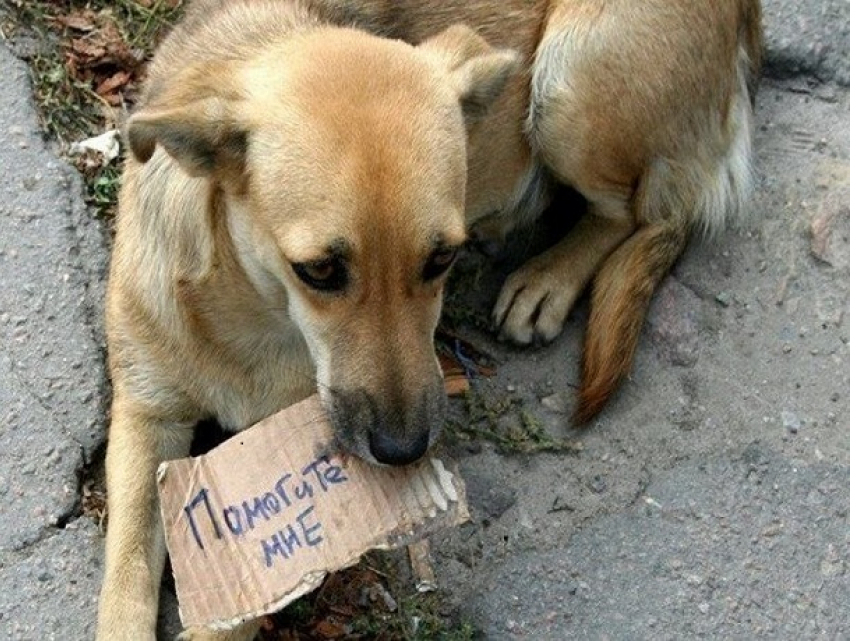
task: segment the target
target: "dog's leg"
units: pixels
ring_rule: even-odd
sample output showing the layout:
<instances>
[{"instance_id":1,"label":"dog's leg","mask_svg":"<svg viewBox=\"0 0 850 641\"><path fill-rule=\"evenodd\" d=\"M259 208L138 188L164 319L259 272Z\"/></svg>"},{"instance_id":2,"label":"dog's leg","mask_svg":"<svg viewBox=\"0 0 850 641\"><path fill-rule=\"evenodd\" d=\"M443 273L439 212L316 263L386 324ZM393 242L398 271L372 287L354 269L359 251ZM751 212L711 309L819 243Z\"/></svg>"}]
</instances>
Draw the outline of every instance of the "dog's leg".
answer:
<instances>
[{"instance_id":1,"label":"dog's leg","mask_svg":"<svg viewBox=\"0 0 850 641\"><path fill-rule=\"evenodd\" d=\"M109 518L106 545L105 575L100 600L97 636L98 641L155 641L159 591L166 553L157 496L156 477L157 468L162 461L185 456L189 453L193 432L192 426L165 423L133 407L117 391L113 404L106 463Z\"/></svg>"},{"instance_id":2,"label":"dog's leg","mask_svg":"<svg viewBox=\"0 0 850 641\"><path fill-rule=\"evenodd\" d=\"M589 211L569 234L552 248L530 260L508 277L501 291L493 311L493 319L499 330L500 337L521 344L551 341L560 333L569 311L605 259L634 232L635 224L625 201L609 198L602 202L592 204Z\"/></svg>"}]
</instances>

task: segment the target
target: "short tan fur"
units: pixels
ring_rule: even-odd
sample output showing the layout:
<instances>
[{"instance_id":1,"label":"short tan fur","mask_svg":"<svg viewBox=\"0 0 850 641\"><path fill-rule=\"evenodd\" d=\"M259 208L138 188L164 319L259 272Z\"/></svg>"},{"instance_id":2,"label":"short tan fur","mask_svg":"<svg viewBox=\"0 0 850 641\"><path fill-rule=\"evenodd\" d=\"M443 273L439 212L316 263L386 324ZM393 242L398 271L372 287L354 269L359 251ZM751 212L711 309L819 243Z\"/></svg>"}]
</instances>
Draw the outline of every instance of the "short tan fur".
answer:
<instances>
[{"instance_id":1,"label":"short tan fur","mask_svg":"<svg viewBox=\"0 0 850 641\"><path fill-rule=\"evenodd\" d=\"M501 337L522 344L555 339L578 296L592 283L592 299L576 418L585 422L597 414L629 371L650 297L694 232L713 233L740 214L751 188L751 107L760 65L761 30L758 0L707 0L703 2L580 0L431 1L407 0L193 0L183 21L162 44L151 66L145 96L125 127L132 155L126 161L107 302L109 361L114 393L107 459L110 514L104 584L100 601L98 640L154 640L165 550L154 479L159 462L187 455L197 421L211 417L237 431L318 390L333 422L339 447L375 463L397 465L420 458L441 432L446 403L433 342L446 274L458 248L469 236L501 238L541 215L559 182L573 186L589 201L589 210L568 236L509 276L493 309ZM252 639L259 624L250 622L232 631L186 630L183 639Z\"/></svg>"}]
</instances>

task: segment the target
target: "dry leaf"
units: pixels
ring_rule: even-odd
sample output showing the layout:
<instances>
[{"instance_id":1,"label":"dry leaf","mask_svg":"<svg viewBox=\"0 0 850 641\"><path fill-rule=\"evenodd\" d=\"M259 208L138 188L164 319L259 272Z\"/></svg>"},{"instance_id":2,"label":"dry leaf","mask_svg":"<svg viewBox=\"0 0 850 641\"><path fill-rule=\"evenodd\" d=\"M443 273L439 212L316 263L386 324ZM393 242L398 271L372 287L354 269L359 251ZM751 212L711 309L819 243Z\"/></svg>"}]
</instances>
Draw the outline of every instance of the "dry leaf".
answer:
<instances>
[{"instance_id":1,"label":"dry leaf","mask_svg":"<svg viewBox=\"0 0 850 641\"><path fill-rule=\"evenodd\" d=\"M99 61L106 57L107 51L103 45L89 39L79 38L71 40L71 51L77 55L77 60L85 63L84 66L88 66L93 62Z\"/></svg>"},{"instance_id":2,"label":"dry leaf","mask_svg":"<svg viewBox=\"0 0 850 641\"><path fill-rule=\"evenodd\" d=\"M131 74L126 71L119 71L99 83L96 89L96 93L102 96L106 96L125 86L131 80Z\"/></svg>"},{"instance_id":3,"label":"dry leaf","mask_svg":"<svg viewBox=\"0 0 850 641\"><path fill-rule=\"evenodd\" d=\"M448 396L461 396L470 390L470 384L468 380L465 376L453 376L449 377L445 377L444 384L445 391Z\"/></svg>"},{"instance_id":4,"label":"dry leaf","mask_svg":"<svg viewBox=\"0 0 850 641\"><path fill-rule=\"evenodd\" d=\"M329 619L325 619L317 624L314 629L315 634L322 639L336 639L344 637L347 632L346 628L338 623Z\"/></svg>"},{"instance_id":5,"label":"dry leaf","mask_svg":"<svg viewBox=\"0 0 850 641\"><path fill-rule=\"evenodd\" d=\"M834 224L838 214L838 209L827 209L827 211L821 211L811 222L811 251L814 256L825 263L832 264L829 254L829 246Z\"/></svg>"},{"instance_id":6,"label":"dry leaf","mask_svg":"<svg viewBox=\"0 0 850 641\"><path fill-rule=\"evenodd\" d=\"M90 10L78 12L74 12L66 15L58 15L51 20L63 26L77 31L86 32L93 31L96 27L96 15Z\"/></svg>"}]
</instances>

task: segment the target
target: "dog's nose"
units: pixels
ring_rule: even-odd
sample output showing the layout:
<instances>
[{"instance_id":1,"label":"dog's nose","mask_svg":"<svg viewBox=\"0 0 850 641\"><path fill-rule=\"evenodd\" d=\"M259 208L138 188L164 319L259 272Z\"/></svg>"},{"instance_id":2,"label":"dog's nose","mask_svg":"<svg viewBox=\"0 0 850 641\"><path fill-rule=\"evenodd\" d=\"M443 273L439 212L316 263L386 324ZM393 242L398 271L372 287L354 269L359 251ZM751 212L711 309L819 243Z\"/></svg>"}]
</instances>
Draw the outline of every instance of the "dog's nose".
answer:
<instances>
[{"instance_id":1,"label":"dog's nose","mask_svg":"<svg viewBox=\"0 0 850 641\"><path fill-rule=\"evenodd\" d=\"M415 440L401 442L382 432L370 432L369 443L371 453L379 463L395 466L407 465L416 461L424 455L428 447L429 435L427 431L423 433Z\"/></svg>"}]
</instances>

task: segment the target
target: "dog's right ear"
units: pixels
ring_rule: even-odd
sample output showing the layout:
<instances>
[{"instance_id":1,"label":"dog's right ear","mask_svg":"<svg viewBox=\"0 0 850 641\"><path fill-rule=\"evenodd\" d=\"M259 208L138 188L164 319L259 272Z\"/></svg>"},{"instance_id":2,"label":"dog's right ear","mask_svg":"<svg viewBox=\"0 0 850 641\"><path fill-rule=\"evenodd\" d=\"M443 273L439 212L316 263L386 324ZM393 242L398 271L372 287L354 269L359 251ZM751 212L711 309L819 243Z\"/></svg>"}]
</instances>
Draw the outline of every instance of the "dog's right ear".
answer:
<instances>
[{"instance_id":1,"label":"dog's right ear","mask_svg":"<svg viewBox=\"0 0 850 641\"><path fill-rule=\"evenodd\" d=\"M198 74L198 69L177 74L168 86L152 93L146 105L128 120L126 134L130 149L137 160L144 163L151 158L158 144L181 165L188 174L198 177L224 171L239 171L243 168L247 151L248 133L246 125L240 122L237 115L238 100L232 92L225 92L216 87L210 87L208 78Z\"/></svg>"},{"instance_id":2,"label":"dog's right ear","mask_svg":"<svg viewBox=\"0 0 850 641\"><path fill-rule=\"evenodd\" d=\"M421 50L434 58L449 72L449 79L458 93L462 110L467 123L472 123L484 116L491 105L499 96L518 65L520 55L509 49L496 49L472 29L464 25L453 25L419 45Z\"/></svg>"}]
</instances>

